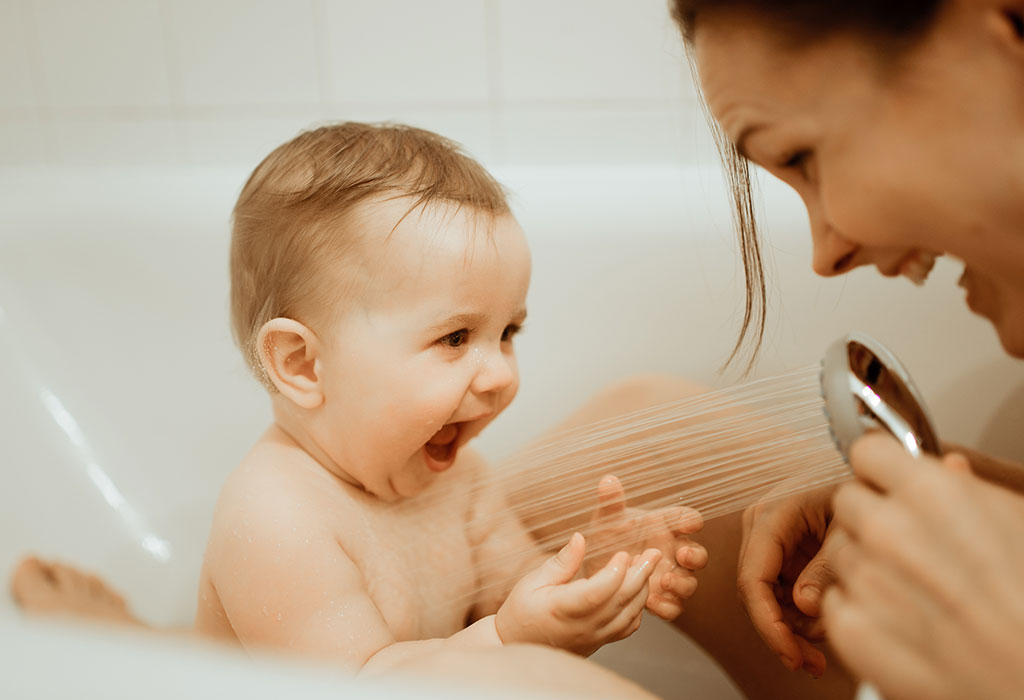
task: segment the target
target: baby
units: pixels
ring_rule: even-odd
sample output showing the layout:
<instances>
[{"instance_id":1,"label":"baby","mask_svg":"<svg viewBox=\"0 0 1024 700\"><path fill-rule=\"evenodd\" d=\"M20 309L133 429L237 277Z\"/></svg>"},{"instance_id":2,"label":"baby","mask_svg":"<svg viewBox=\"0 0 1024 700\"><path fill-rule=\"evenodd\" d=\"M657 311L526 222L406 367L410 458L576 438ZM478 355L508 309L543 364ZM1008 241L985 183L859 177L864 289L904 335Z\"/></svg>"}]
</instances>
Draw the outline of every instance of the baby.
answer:
<instances>
[{"instance_id":1,"label":"baby","mask_svg":"<svg viewBox=\"0 0 1024 700\"><path fill-rule=\"evenodd\" d=\"M355 669L380 669L435 650L529 642L549 645L585 655L638 629L645 606L663 617L674 617L695 589L694 569L674 566L701 548L685 537L699 526L699 518L674 508L628 552L592 562L586 551L631 529L615 478L604 479L590 543L575 533L556 555L543 551L507 506L483 459L466 445L513 401L519 382L513 342L525 319L531 255L499 183L454 144L436 134L405 126L346 123L306 132L275 150L254 170L235 207L231 251L231 315L236 341L270 397L274 421L227 480L218 500L201 573L196 631L250 648L272 648L324 659Z\"/></svg>"}]
</instances>

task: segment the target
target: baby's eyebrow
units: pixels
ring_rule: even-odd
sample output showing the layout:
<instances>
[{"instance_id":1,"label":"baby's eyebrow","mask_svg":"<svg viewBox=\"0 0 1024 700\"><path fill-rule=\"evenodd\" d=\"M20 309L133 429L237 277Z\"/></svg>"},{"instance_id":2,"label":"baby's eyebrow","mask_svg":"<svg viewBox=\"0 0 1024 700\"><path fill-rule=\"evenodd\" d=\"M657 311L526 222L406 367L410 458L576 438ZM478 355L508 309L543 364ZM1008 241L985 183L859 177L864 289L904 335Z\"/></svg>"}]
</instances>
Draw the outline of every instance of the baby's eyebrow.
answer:
<instances>
[{"instance_id":1,"label":"baby's eyebrow","mask_svg":"<svg viewBox=\"0 0 1024 700\"><path fill-rule=\"evenodd\" d=\"M438 331L458 326L475 327L484 323L486 319L486 315L481 313L463 313L459 314L455 314L437 323L433 324L429 329ZM514 323L521 324L526 320L527 312L525 308L521 308L515 312L512 319Z\"/></svg>"},{"instance_id":2,"label":"baby's eyebrow","mask_svg":"<svg viewBox=\"0 0 1024 700\"><path fill-rule=\"evenodd\" d=\"M464 313L453 315L431 326L431 330L440 330L456 326L476 326L481 324L485 318L483 314L475 313Z\"/></svg>"}]
</instances>

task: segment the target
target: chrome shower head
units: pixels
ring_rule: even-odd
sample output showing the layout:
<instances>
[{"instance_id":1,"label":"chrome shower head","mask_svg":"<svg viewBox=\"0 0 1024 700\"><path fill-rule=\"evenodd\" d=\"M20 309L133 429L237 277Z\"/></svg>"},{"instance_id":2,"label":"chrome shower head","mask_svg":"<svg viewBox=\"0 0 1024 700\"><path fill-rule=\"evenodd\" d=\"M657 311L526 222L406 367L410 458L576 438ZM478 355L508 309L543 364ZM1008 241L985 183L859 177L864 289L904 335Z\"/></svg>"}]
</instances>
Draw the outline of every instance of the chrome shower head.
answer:
<instances>
[{"instance_id":1,"label":"chrome shower head","mask_svg":"<svg viewBox=\"0 0 1024 700\"><path fill-rule=\"evenodd\" d=\"M891 351L869 336L859 333L850 333L834 342L827 350L822 362L821 389L832 436L839 450L847 460L851 443L869 430L881 428L891 433L915 458L923 453L941 456L941 446L920 394L907 371Z\"/></svg>"}]
</instances>

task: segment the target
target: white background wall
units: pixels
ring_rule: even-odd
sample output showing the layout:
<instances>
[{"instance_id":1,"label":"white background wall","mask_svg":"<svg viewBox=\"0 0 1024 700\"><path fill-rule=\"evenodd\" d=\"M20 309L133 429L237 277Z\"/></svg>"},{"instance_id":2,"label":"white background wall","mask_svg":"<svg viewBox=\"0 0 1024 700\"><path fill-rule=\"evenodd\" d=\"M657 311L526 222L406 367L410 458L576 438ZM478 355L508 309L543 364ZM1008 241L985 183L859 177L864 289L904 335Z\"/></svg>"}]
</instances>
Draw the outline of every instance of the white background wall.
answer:
<instances>
[{"instance_id":1,"label":"white background wall","mask_svg":"<svg viewBox=\"0 0 1024 700\"><path fill-rule=\"evenodd\" d=\"M436 130L461 142L489 166L531 163L678 163L708 156L706 127L696 107L681 40L668 14L665 0L179 0L0 0L0 165L254 165L267 151L313 123L345 119L405 121Z\"/></svg>"}]
</instances>

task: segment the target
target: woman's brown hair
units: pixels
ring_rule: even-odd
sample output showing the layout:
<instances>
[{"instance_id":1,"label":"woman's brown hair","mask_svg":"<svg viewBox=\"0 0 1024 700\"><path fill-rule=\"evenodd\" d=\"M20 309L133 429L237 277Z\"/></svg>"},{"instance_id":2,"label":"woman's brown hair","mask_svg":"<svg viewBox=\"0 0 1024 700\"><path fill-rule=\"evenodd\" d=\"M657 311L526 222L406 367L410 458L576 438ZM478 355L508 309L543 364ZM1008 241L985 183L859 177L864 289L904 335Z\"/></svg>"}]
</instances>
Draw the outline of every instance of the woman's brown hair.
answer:
<instances>
[{"instance_id":1,"label":"woman's brown hair","mask_svg":"<svg viewBox=\"0 0 1024 700\"><path fill-rule=\"evenodd\" d=\"M841 32L861 35L884 52L898 52L919 37L935 18L945 0L845 0L670 0L671 11L683 34L699 95L699 85L691 48L701 14L711 10L734 9L747 10L791 40L792 45L806 44ZM743 263L746 289L744 314L739 336L727 361L726 367L740 354L749 338L753 338L746 370L750 371L762 346L766 317L766 286L760 239L753 201L749 164L714 119L701 96L700 101L710 126L724 167L734 206L734 219Z\"/></svg>"}]
</instances>

